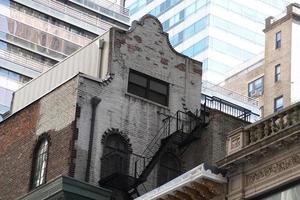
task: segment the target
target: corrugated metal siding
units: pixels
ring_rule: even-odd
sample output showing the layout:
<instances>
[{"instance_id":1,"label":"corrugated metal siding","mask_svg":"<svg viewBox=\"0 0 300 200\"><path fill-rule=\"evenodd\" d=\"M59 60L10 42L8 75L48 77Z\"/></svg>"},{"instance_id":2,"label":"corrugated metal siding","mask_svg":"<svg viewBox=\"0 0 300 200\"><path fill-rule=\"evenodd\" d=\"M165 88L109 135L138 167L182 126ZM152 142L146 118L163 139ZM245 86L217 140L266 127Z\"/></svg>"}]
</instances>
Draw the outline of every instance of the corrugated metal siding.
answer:
<instances>
[{"instance_id":1,"label":"corrugated metal siding","mask_svg":"<svg viewBox=\"0 0 300 200\"><path fill-rule=\"evenodd\" d=\"M55 66L31 81L22 87L14 93L14 97L12 107L12 113L14 113L35 101L59 86L81 72L82 73L95 77L99 77L99 61L98 63L99 55L99 41L102 37L95 40L91 43L76 52L69 57L59 63ZM105 45L105 48L108 48L108 45ZM107 32L105 35L109 33Z\"/></svg>"}]
</instances>

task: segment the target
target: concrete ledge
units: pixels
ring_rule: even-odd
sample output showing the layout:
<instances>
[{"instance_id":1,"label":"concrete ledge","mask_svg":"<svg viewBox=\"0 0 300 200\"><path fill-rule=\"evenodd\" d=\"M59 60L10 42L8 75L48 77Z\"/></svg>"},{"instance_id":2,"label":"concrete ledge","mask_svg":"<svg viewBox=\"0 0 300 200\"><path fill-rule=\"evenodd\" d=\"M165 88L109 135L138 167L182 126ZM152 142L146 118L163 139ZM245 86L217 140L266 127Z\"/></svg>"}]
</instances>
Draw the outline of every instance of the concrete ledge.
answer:
<instances>
[{"instance_id":1,"label":"concrete ledge","mask_svg":"<svg viewBox=\"0 0 300 200\"><path fill-rule=\"evenodd\" d=\"M106 189L94 186L89 184L69 177L63 176L59 176L53 180L35 189L18 200L36 200L57 199L72 200L75 196L78 200L82 199L101 200L110 200L111 196L111 191Z\"/></svg>"}]
</instances>

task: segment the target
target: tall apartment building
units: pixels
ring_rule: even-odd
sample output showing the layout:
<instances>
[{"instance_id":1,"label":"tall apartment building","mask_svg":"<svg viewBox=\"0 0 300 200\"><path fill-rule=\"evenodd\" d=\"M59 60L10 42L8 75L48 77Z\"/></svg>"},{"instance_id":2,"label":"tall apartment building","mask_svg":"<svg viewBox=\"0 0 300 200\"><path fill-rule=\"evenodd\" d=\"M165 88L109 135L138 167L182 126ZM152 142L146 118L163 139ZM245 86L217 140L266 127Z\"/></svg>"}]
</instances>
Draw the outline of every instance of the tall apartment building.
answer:
<instances>
[{"instance_id":1,"label":"tall apartment building","mask_svg":"<svg viewBox=\"0 0 300 200\"><path fill-rule=\"evenodd\" d=\"M115 26L122 28L127 29L129 21L128 10L123 7L124 2L105 0L98 1L92 0L70 0L66 1L60 0L1 0L0 3L0 122L1 120L1 115L8 111L10 106L13 92L33 78L37 77L40 73L45 71L77 50L88 43L97 36L102 34L107 31L110 27Z\"/></svg>"},{"instance_id":2,"label":"tall apartment building","mask_svg":"<svg viewBox=\"0 0 300 200\"><path fill-rule=\"evenodd\" d=\"M279 14L287 6L286 1L282 0L249 0L245 1L231 0L135 0L127 0L126 6L130 11L130 15L132 20L140 18L144 14L149 13L159 18L163 25L165 31L169 33L170 41L174 48L178 51L197 60L202 61L204 72L203 79L214 83L218 83L225 78L228 71L264 50L264 35L262 31L264 27L264 20L269 16Z\"/></svg>"},{"instance_id":3,"label":"tall apartment building","mask_svg":"<svg viewBox=\"0 0 300 200\"><path fill-rule=\"evenodd\" d=\"M300 68L300 61L298 55L300 44L299 36L300 34L300 4L292 4L287 7L286 12L276 18L270 17L266 19L266 25L264 30L265 34L265 55L260 55L253 60L249 61L246 66L239 66L244 69L234 74L225 80L222 84L225 88L235 91L252 98L256 98L259 102L263 115L265 116L281 110L286 107L300 100L300 84L299 80Z\"/></svg>"}]
</instances>

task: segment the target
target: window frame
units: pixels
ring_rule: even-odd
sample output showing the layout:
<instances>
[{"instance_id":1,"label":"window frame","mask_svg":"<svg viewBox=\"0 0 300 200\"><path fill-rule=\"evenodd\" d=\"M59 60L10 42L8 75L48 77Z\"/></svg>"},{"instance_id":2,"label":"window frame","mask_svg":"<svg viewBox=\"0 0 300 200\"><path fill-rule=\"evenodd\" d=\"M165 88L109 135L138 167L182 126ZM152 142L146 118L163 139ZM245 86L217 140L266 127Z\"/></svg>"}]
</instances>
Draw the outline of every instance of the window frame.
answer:
<instances>
[{"instance_id":1,"label":"window frame","mask_svg":"<svg viewBox=\"0 0 300 200\"><path fill-rule=\"evenodd\" d=\"M101 179L107 178L108 177L113 174L118 173L124 174L127 175L129 174L130 166L130 159L132 152L132 151L129 147L130 143L121 135L117 133L113 133L113 134L108 135L103 142L103 152L101 158L100 157L101 163L101 171L100 175ZM121 146L119 145L124 145L124 148L120 148ZM111 145L115 142L116 146Z\"/></svg>"},{"instance_id":2,"label":"window frame","mask_svg":"<svg viewBox=\"0 0 300 200\"><path fill-rule=\"evenodd\" d=\"M276 66L275 64L275 69L274 78L275 82L277 82L281 80L281 64L277 64ZM279 68L279 73L278 71Z\"/></svg>"},{"instance_id":3,"label":"window frame","mask_svg":"<svg viewBox=\"0 0 300 200\"><path fill-rule=\"evenodd\" d=\"M248 97L257 97L263 95L264 91L264 76L262 76L248 83ZM259 80L260 79L262 79L262 89L261 94L257 95L251 95L250 89L250 85L253 84L253 88L255 86L255 82ZM255 91L258 89L256 88L252 89Z\"/></svg>"},{"instance_id":4,"label":"window frame","mask_svg":"<svg viewBox=\"0 0 300 200\"><path fill-rule=\"evenodd\" d=\"M169 104L169 83L158 79L142 73L132 69L131 68L129 72L128 79L127 92L131 94L135 95L142 98L146 99L150 101L164 106L168 106ZM132 73L146 79L146 87L144 87L135 83L131 82L130 81L130 76ZM152 81L158 83L162 85L166 86L166 94L161 93L150 88L150 82ZM130 89L130 85L133 85L144 89L145 91L145 96L142 96L136 93L131 92ZM151 99L150 94L151 93L153 93L164 96L165 98L165 102L163 103Z\"/></svg>"},{"instance_id":5,"label":"window frame","mask_svg":"<svg viewBox=\"0 0 300 200\"><path fill-rule=\"evenodd\" d=\"M47 182L47 170L48 166L49 150L50 143L48 138L43 136L41 139L39 139L35 146L35 148L33 152L32 169L31 178L30 190L34 189L39 187ZM38 159L43 159L43 163L45 163L45 166L42 170L43 164L39 165L41 167L37 167L38 163ZM43 143L47 143L45 145L47 149L40 154L40 151L43 146L44 146ZM40 179L43 175L43 179L41 183L36 183L37 178ZM43 170L44 172L40 178L40 174ZM39 170L39 171L37 174L37 170Z\"/></svg>"},{"instance_id":6,"label":"window frame","mask_svg":"<svg viewBox=\"0 0 300 200\"><path fill-rule=\"evenodd\" d=\"M281 48L282 34L281 30L280 32L279 30L277 33L276 31L275 38L275 49L277 49Z\"/></svg>"},{"instance_id":7,"label":"window frame","mask_svg":"<svg viewBox=\"0 0 300 200\"><path fill-rule=\"evenodd\" d=\"M279 96L274 99L274 112L278 112L282 110L283 110L284 106L284 102L283 95L281 95ZM276 102L280 99L282 99L282 106L278 107L276 107Z\"/></svg>"}]
</instances>

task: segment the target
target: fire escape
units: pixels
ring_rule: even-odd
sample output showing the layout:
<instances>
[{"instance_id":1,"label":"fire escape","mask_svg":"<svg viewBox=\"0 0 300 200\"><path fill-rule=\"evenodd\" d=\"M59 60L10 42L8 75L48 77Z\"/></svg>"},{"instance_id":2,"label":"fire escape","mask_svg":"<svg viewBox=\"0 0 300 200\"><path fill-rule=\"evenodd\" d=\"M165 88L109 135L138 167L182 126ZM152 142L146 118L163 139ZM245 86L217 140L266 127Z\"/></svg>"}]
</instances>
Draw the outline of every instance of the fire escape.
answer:
<instances>
[{"instance_id":1,"label":"fire escape","mask_svg":"<svg viewBox=\"0 0 300 200\"><path fill-rule=\"evenodd\" d=\"M196 110L194 113L189 111L185 112L181 111L177 111L174 116L168 116L163 120L163 124L157 133L146 147L142 155L138 155L133 153L130 154L129 163L125 170L128 173L124 173L124 167L118 167L114 170L110 168L110 175L100 180L99 183L101 186L115 188L128 192L129 196L138 195L137 187L146 181L149 175L155 166L158 162L163 153L167 150L168 146L175 145L179 148L184 147L194 141L197 137L196 130L200 127L205 125L205 117L200 117L200 111ZM112 151L110 154L114 152Z\"/></svg>"},{"instance_id":2,"label":"fire escape","mask_svg":"<svg viewBox=\"0 0 300 200\"><path fill-rule=\"evenodd\" d=\"M183 151L192 142L198 139L200 129L207 125L209 113L209 109L215 109L234 116L246 121L249 121L253 113L249 110L246 110L234 104L214 98L206 96L204 101L202 101L201 112L201 116L199 109L194 112L188 111L184 112L182 111L178 111L172 116L168 116L163 120L163 124L157 133L146 147L142 155L131 153L128 158L129 160L129 165L111 172L111 175L101 179L99 182L100 185L106 187L116 188L128 193L128 198L132 198L134 196L139 196L137 187L143 184L158 162L161 156L167 151L169 146L171 145L175 146Z\"/></svg>"}]
</instances>

